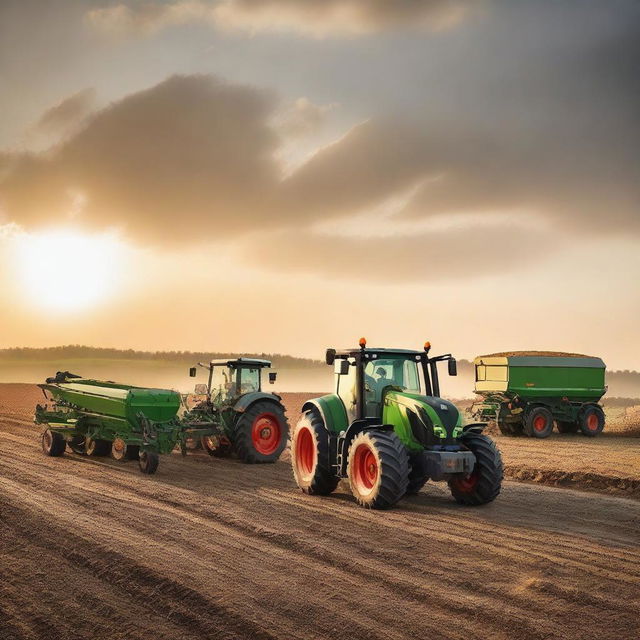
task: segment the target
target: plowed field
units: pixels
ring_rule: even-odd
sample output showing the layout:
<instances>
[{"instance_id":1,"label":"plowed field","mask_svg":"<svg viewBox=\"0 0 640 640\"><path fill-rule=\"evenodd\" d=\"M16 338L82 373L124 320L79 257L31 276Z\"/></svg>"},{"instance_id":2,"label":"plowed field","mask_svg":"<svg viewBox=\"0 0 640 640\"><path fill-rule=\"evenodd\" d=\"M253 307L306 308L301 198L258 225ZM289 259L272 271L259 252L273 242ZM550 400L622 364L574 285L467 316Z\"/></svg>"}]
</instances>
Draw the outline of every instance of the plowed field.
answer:
<instances>
[{"instance_id":1,"label":"plowed field","mask_svg":"<svg viewBox=\"0 0 640 640\"><path fill-rule=\"evenodd\" d=\"M28 422L36 396L30 386L0 386L0 638L5 639L285 639L382 639L495 638L632 639L640 635L640 504L637 500L507 481L497 502L477 509L455 505L443 484L430 484L417 496L404 500L391 512L369 512L357 507L344 486L328 499L305 496L294 486L288 462L257 467L195 453L184 459L178 454L162 457L156 476L140 475L136 464L66 454L60 458L46 458L40 450L39 429ZM534 469L537 446L526 454Z\"/></svg>"}]
</instances>

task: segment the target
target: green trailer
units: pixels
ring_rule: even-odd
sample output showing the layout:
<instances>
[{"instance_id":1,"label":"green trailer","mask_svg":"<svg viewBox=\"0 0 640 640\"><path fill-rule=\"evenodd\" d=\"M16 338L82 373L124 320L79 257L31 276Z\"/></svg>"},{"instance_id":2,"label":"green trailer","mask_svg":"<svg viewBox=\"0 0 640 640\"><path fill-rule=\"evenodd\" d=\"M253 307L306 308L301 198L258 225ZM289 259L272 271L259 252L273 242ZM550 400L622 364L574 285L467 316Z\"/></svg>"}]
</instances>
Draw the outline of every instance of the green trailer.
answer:
<instances>
[{"instance_id":1,"label":"green trailer","mask_svg":"<svg viewBox=\"0 0 640 640\"><path fill-rule=\"evenodd\" d=\"M533 437L544 438L551 435L555 421L559 433L571 433L579 431L588 436L595 436L602 432L605 424L605 414L598 402L606 392L605 379L605 364L600 358L578 354L550 352L521 351L498 353L475 357L474 361L475 373L475 392L483 399L472 406L472 412L478 419L495 421L503 434L508 435L524 434Z\"/></svg>"},{"instance_id":2,"label":"green trailer","mask_svg":"<svg viewBox=\"0 0 640 640\"><path fill-rule=\"evenodd\" d=\"M60 456L68 449L79 455L98 456L110 455L117 460L138 459L141 472L151 474L157 470L160 454L170 453L179 444L184 455L187 440L218 434L221 429L212 421L186 422L177 417L181 404L181 395L176 391L133 386L84 378L68 372L59 372L40 386L50 404L36 406L34 421L47 426L41 438L43 450L48 456Z\"/></svg>"}]
</instances>

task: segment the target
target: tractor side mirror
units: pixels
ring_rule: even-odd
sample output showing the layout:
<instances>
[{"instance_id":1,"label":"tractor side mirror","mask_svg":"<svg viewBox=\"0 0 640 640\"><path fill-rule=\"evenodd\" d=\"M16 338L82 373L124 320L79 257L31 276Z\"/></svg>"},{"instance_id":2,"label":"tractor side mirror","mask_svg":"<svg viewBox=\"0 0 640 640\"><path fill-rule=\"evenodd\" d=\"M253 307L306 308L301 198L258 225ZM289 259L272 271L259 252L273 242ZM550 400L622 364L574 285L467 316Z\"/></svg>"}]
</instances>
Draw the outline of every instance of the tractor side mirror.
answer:
<instances>
[{"instance_id":1,"label":"tractor side mirror","mask_svg":"<svg viewBox=\"0 0 640 640\"><path fill-rule=\"evenodd\" d=\"M451 357L448 361L448 372L450 376L457 376L457 363L455 359Z\"/></svg>"},{"instance_id":2,"label":"tractor side mirror","mask_svg":"<svg viewBox=\"0 0 640 640\"><path fill-rule=\"evenodd\" d=\"M350 365L349 361L345 359L342 359L340 363L339 374L342 375L346 375L349 373L349 369Z\"/></svg>"},{"instance_id":3,"label":"tractor side mirror","mask_svg":"<svg viewBox=\"0 0 640 640\"><path fill-rule=\"evenodd\" d=\"M274 384L276 381L277 376L277 372L269 372L268 376L269 378L269 382L270 384Z\"/></svg>"},{"instance_id":4,"label":"tractor side mirror","mask_svg":"<svg viewBox=\"0 0 640 640\"><path fill-rule=\"evenodd\" d=\"M326 351L326 364L329 365L333 365L335 360L336 350L329 347Z\"/></svg>"},{"instance_id":5,"label":"tractor side mirror","mask_svg":"<svg viewBox=\"0 0 640 640\"><path fill-rule=\"evenodd\" d=\"M189 376L192 377L196 377L197 373L197 368L195 367L190 367L189 372Z\"/></svg>"}]
</instances>

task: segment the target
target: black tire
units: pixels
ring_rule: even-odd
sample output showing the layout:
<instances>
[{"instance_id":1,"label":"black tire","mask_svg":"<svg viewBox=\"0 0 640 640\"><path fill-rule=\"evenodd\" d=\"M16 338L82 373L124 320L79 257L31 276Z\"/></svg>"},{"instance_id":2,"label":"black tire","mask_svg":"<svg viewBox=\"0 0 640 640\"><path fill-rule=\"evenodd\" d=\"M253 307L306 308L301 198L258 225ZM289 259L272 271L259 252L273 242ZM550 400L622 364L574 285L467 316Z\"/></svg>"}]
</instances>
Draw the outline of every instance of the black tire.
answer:
<instances>
[{"instance_id":1,"label":"black tire","mask_svg":"<svg viewBox=\"0 0 640 640\"><path fill-rule=\"evenodd\" d=\"M222 441L220 437L203 436L201 439L201 447L211 456L221 458L229 457L232 452L232 447L231 443ZM214 445L213 441L214 437L218 445Z\"/></svg>"},{"instance_id":2,"label":"black tire","mask_svg":"<svg viewBox=\"0 0 640 640\"><path fill-rule=\"evenodd\" d=\"M129 460L139 460L140 450L140 445L127 445L126 454L126 458Z\"/></svg>"},{"instance_id":3,"label":"black tire","mask_svg":"<svg viewBox=\"0 0 640 640\"><path fill-rule=\"evenodd\" d=\"M422 453L411 453L409 456L410 469L408 479L406 495L415 495L421 490L428 480L429 476L427 473L426 463Z\"/></svg>"},{"instance_id":4,"label":"black tire","mask_svg":"<svg viewBox=\"0 0 640 640\"><path fill-rule=\"evenodd\" d=\"M544 407L532 407L525 416L524 429L525 434L529 436L541 439L549 437L553 430L554 421L551 411Z\"/></svg>"},{"instance_id":5,"label":"black tire","mask_svg":"<svg viewBox=\"0 0 640 640\"><path fill-rule=\"evenodd\" d=\"M81 435L76 435L71 438L68 443L70 449L75 453L79 455L85 455L85 437Z\"/></svg>"},{"instance_id":6,"label":"black tire","mask_svg":"<svg viewBox=\"0 0 640 640\"><path fill-rule=\"evenodd\" d=\"M576 422L564 421L556 421L556 425L558 433L564 434L569 433L576 433L578 429L578 425Z\"/></svg>"},{"instance_id":7,"label":"black tire","mask_svg":"<svg viewBox=\"0 0 640 640\"><path fill-rule=\"evenodd\" d=\"M598 405L588 405L582 409L579 418L579 428L583 434L589 437L594 437L598 435L603 431L605 424L605 417L603 409Z\"/></svg>"},{"instance_id":8,"label":"black tire","mask_svg":"<svg viewBox=\"0 0 640 640\"><path fill-rule=\"evenodd\" d=\"M137 460L139 455L139 446L126 444L124 440L120 438L115 438L110 448L111 457L118 461L133 460Z\"/></svg>"},{"instance_id":9,"label":"black tire","mask_svg":"<svg viewBox=\"0 0 640 640\"><path fill-rule=\"evenodd\" d=\"M387 431L368 430L359 434L350 443L347 473L352 493L362 507L377 509L385 509L393 506L406 494L409 481L409 458L407 450L395 433Z\"/></svg>"},{"instance_id":10,"label":"black tire","mask_svg":"<svg viewBox=\"0 0 640 640\"><path fill-rule=\"evenodd\" d=\"M260 400L249 406L247 410L238 416L232 440L235 453L242 462L250 464L257 463L273 463L277 461L287 444L289 433L289 428L283 405L273 401ZM263 437L265 433L270 434Z\"/></svg>"},{"instance_id":11,"label":"black tire","mask_svg":"<svg viewBox=\"0 0 640 640\"><path fill-rule=\"evenodd\" d=\"M85 440L85 453L89 456L100 457L108 455L111 451L112 443L107 440L87 438Z\"/></svg>"},{"instance_id":12,"label":"black tire","mask_svg":"<svg viewBox=\"0 0 640 640\"><path fill-rule=\"evenodd\" d=\"M291 440L291 462L295 481L302 491L310 495L327 495L333 492L339 483L339 479L331 469L329 446L329 435L325 427L322 417L317 409L312 409L304 412L293 432Z\"/></svg>"},{"instance_id":13,"label":"black tire","mask_svg":"<svg viewBox=\"0 0 640 640\"><path fill-rule=\"evenodd\" d=\"M471 432L462 435L461 442L476 456L476 463L470 477L465 477L458 473L449 479L448 484L454 499L460 504L475 506L492 502L500 493L503 476L503 465L500 453L492 439L485 435Z\"/></svg>"},{"instance_id":14,"label":"black tire","mask_svg":"<svg viewBox=\"0 0 640 640\"><path fill-rule=\"evenodd\" d=\"M158 467L159 463L159 456L157 453L149 451L142 451L139 455L139 468L142 473L150 475L155 473Z\"/></svg>"},{"instance_id":15,"label":"black tire","mask_svg":"<svg viewBox=\"0 0 640 640\"><path fill-rule=\"evenodd\" d=\"M64 438L60 433L52 431L51 429L46 429L42 435L42 447L43 451L47 456L56 457L62 456L66 449L66 442Z\"/></svg>"}]
</instances>

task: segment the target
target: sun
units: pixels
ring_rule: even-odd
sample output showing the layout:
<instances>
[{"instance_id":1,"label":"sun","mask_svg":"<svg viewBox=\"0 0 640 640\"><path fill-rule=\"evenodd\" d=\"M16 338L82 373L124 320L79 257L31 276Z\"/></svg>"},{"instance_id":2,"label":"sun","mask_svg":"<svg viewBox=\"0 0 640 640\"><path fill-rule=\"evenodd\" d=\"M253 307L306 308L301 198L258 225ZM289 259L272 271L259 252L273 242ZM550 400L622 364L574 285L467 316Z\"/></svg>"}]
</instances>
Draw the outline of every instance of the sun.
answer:
<instances>
[{"instance_id":1,"label":"sun","mask_svg":"<svg viewBox=\"0 0 640 640\"><path fill-rule=\"evenodd\" d=\"M88 234L67 228L30 233L21 233L15 238L12 254L13 270L20 293L34 306L60 313L65 313L92 308L103 303L113 296L116 291L121 275L124 246L114 234Z\"/></svg>"}]
</instances>

